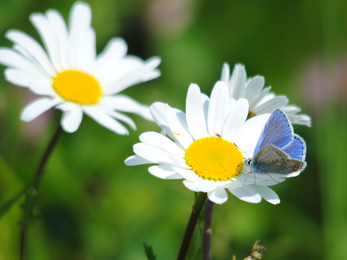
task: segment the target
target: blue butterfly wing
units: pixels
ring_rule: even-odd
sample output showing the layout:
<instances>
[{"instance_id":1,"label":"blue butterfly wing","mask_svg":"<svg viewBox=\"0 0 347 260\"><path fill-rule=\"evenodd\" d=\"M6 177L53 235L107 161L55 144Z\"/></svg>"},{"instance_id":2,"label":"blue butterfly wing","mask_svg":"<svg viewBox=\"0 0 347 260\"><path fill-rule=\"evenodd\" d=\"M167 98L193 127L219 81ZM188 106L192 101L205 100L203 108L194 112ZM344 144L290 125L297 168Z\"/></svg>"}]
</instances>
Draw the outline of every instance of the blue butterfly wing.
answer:
<instances>
[{"instance_id":1,"label":"blue butterfly wing","mask_svg":"<svg viewBox=\"0 0 347 260\"><path fill-rule=\"evenodd\" d=\"M306 152L306 144L304 140L299 136L298 135L294 135L294 140L281 149L283 151L289 155L291 159L296 159L304 161L305 160Z\"/></svg>"},{"instance_id":2,"label":"blue butterfly wing","mask_svg":"<svg viewBox=\"0 0 347 260\"><path fill-rule=\"evenodd\" d=\"M293 128L289 120L285 114L281 110L277 109L271 115L265 125L256 145L254 152L254 157L258 152L259 150L266 146L273 145L279 148L281 148L285 146L293 140Z\"/></svg>"},{"instance_id":3,"label":"blue butterfly wing","mask_svg":"<svg viewBox=\"0 0 347 260\"><path fill-rule=\"evenodd\" d=\"M297 159L289 158L288 154L286 154L283 150L276 147L272 145L265 147L261 149L253 159L250 164L252 169L254 173L259 173L261 174L266 173L285 174L289 174L299 170L303 170L306 166L306 162Z\"/></svg>"}]
</instances>

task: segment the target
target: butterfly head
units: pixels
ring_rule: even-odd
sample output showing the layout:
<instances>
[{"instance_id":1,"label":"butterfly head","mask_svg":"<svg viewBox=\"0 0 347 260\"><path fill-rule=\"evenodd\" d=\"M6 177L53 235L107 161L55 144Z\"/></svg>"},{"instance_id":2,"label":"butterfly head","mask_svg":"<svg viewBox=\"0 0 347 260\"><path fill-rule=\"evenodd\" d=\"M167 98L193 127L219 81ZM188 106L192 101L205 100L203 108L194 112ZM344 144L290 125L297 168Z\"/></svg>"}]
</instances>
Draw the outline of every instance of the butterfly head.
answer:
<instances>
[{"instance_id":1,"label":"butterfly head","mask_svg":"<svg viewBox=\"0 0 347 260\"><path fill-rule=\"evenodd\" d=\"M252 161L252 159L250 158L246 159L244 161L245 166L246 165L250 165Z\"/></svg>"}]
</instances>

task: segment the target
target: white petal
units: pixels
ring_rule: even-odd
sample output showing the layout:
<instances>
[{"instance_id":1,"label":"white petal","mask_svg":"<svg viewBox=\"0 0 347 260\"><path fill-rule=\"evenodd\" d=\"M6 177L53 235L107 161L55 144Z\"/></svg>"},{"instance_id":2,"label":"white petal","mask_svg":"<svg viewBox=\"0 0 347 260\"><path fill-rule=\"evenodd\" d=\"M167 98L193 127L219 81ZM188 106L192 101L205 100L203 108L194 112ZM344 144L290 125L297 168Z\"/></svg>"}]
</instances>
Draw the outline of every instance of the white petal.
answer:
<instances>
[{"instance_id":1,"label":"white petal","mask_svg":"<svg viewBox=\"0 0 347 260\"><path fill-rule=\"evenodd\" d=\"M101 85L103 85L103 89L105 94L110 95L120 92L122 89L122 85L120 86L118 85L122 83L123 77L127 78L130 77L133 82L140 82L140 77L138 76L139 72L143 71L144 65L145 67L145 62L138 57L129 55L118 61L111 61L107 63L107 66L102 66L102 68L98 68L95 72L97 77L100 81Z\"/></svg>"},{"instance_id":2,"label":"white petal","mask_svg":"<svg viewBox=\"0 0 347 260\"><path fill-rule=\"evenodd\" d=\"M204 116L206 123L207 126L207 121L209 110L210 101L209 97L205 94L202 93L201 96L202 103Z\"/></svg>"},{"instance_id":3,"label":"white petal","mask_svg":"<svg viewBox=\"0 0 347 260\"><path fill-rule=\"evenodd\" d=\"M247 99L241 98L235 104L229 114L226 120L222 130L222 137L230 142L232 142L234 138L238 133L240 129L243 125L247 118L249 110Z\"/></svg>"},{"instance_id":4,"label":"white petal","mask_svg":"<svg viewBox=\"0 0 347 260\"><path fill-rule=\"evenodd\" d=\"M230 75L230 67L228 63L226 61L223 65L221 76L221 81L226 82L224 83L228 84Z\"/></svg>"},{"instance_id":5,"label":"white petal","mask_svg":"<svg viewBox=\"0 0 347 260\"><path fill-rule=\"evenodd\" d=\"M173 155L172 154L167 152L166 150L165 153L171 160L175 166L176 167L182 168L186 168L190 167L186 164L186 160L183 158L178 157Z\"/></svg>"},{"instance_id":6,"label":"white petal","mask_svg":"<svg viewBox=\"0 0 347 260\"><path fill-rule=\"evenodd\" d=\"M233 142L239 147L242 152L246 154L248 158L253 157L253 153L257 142L261 133L262 130L270 115L271 114L263 114L265 115L256 116L246 121L245 123L239 131L238 135L234 138Z\"/></svg>"},{"instance_id":7,"label":"white petal","mask_svg":"<svg viewBox=\"0 0 347 260\"><path fill-rule=\"evenodd\" d=\"M185 179L191 182L194 182L200 180L200 177L193 171L189 169L188 170L189 165L188 167L187 165L187 169L176 167L172 168Z\"/></svg>"},{"instance_id":8,"label":"white petal","mask_svg":"<svg viewBox=\"0 0 347 260\"><path fill-rule=\"evenodd\" d=\"M201 95L200 88L195 84L191 84L188 90L187 98L186 103L186 108L187 124L190 131L190 132L195 140L203 138L208 136L207 132L206 121L203 111Z\"/></svg>"},{"instance_id":9,"label":"white petal","mask_svg":"<svg viewBox=\"0 0 347 260\"><path fill-rule=\"evenodd\" d=\"M271 189L269 187L256 185L251 185L251 187L255 189L261 196L264 199L270 203L275 205L280 203L280 200L277 194Z\"/></svg>"},{"instance_id":10,"label":"white petal","mask_svg":"<svg viewBox=\"0 0 347 260\"><path fill-rule=\"evenodd\" d=\"M254 112L254 111L256 107L266 101L263 100L268 96L269 96L268 92L269 93L271 89L271 87L267 87L262 90L260 94L256 99L251 102L250 103L250 111Z\"/></svg>"},{"instance_id":11,"label":"white petal","mask_svg":"<svg viewBox=\"0 0 347 260\"><path fill-rule=\"evenodd\" d=\"M80 105L72 104L71 102L68 106L65 102L65 104L59 106L58 108L64 111L63 115L61 119L61 125L65 132L72 133L76 131L79 127L81 123L83 115L83 113L82 109Z\"/></svg>"},{"instance_id":12,"label":"white petal","mask_svg":"<svg viewBox=\"0 0 347 260\"><path fill-rule=\"evenodd\" d=\"M136 130L136 125L134 121L129 117L123 114L116 111L112 111L114 110L110 108L101 104L99 105L94 105L94 108L98 110L102 111L108 115L118 120L122 121L127 124L134 130Z\"/></svg>"},{"instance_id":13,"label":"white petal","mask_svg":"<svg viewBox=\"0 0 347 260\"><path fill-rule=\"evenodd\" d=\"M161 76L161 71L158 69L156 69L152 71L145 75L142 80L144 81L142 82L144 82L154 79L159 78L157 77Z\"/></svg>"},{"instance_id":14,"label":"white petal","mask_svg":"<svg viewBox=\"0 0 347 260\"><path fill-rule=\"evenodd\" d=\"M108 107L119 111L132 113L140 116L147 120L152 121L153 121L153 118L147 105L144 105L129 97L125 95L116 95L114 96L107 96L103 97L100 101L101 104Z\"/></svg>"},{"instance_id":15,"label":"white petal","mask_svg":"<svg viewBox=\"0 0 347 260\"><path fill-rule=\"evenodd\" d=\"M312 125L311 121L311 117L305 114L300 114L302 115L292 115L288 116L292 124L296 124L305 125L309 127L313 126Z\"/></svg>"},{"instance_id":16,"label":"white petal","mask_svg":"<svg viewBox=\"0 0 347 260\"><path fill-rule=\"evenodd\" d=\"M227 86L224 82L219 81L215 85L212 91L209 105L208 118L208 131L211 137L217 134L221 134L222 128L229 110L229 102L230 100L228 91Z\"/></svg>"},{"instance_id":17,"label":"white petal","mask_svg":"<svg viewBox=\"0 0 347 260\"><path fill-rule=\"evenodd\" d=\"M261 104L262 105L257 106L254 112L259 115L260 114L268 113L272 113L275 109L285 107L288 103L289 102L287 98L284 96L277 96L266 102Z\"/></svg>"},{"instance_id":18,"label":"white petal","mask_svg":"<svg viewBox=\"0 0 347 260\"><path fill-rule=\"evenodd\" d=\"M208 192L212 191L216 189L218 185L217 184L215 181L203 180L202 179L198 180L195 184L197 189L202 192Z\"/></svg>"},{"instance_id":19,"label":"white petal","mask_svg":"<svg viewBox=\"0 0 347 260\"><path fill-rule=\"evenodd\" d=\"M59 51L59 55L62 69L67 70L71 68L71 66L69 54L69 37L67 27L65 22L63 18L60 13L53 9L51 9L46 12L46 15L53 29L55 34L58 42Z\"/></svg>"},{"instance_id":20,"label":"white petal","mask_svg":"<svg viewBox=\"0 0 347 260\"><path fill-rule=\"evenodd\" d=\"M267 94L262 100L259 104L260 105L276 97L275 93L271 92ZM264 91L266 89L265 87Z\"/></svg>"},{"instance_id":21,"label":"white petal","mask_svg":"<svg viewBox=\"0 0 347 260\"><path fill-rule=\"evenodd\" d=\"M34 119L46 111L53 107L62 102L62 100L60 99L53 99L45 97L41 98L39 98L33 101L28 104L22 109L20 117L22 121L28 122Z\"/></svg>"},{"instance_id":22,"label":"white petal","mask_svg":"<svg viewBox=\"0 0 347 260\"><path fill-rule=\"evenodd\" d=\"M286 179L282 179L279 178L286 178L296 177L305 169L303 168L304 169L299 171L293 172L284 176L281 174L275 174L278 176L275 176L274 178L276 181L279 179L280 179L280 182L279 180L277 183L277 184L284 181ZM305 168L306 166L306 162L304 166ZM271 174L273 178L274 174L273 174ZM275 177L279 177L277 178Z\"/></svg>"},{"instance_id":23,"label":"white petal","mask_svg":"<svg viewBox=\"0 0 347 260\"><path fill-rule=\"evenodd\" d=\"M147 164L153 163L152 162L145 159L137 155L133 155L129 157L123 162L128 166L133 166Z\"/></svg>"},{"instance_id":24,"label":"white petal","mask_svg":"<svg viewBox=\"0 0 347 260\"><path fill-rule=\"evenodd\" d=\"M24 57L25 58L30 62L34 64L38 69L42 69L38 62L34 59L34 58L26 49L19 45L18 44L14 44L12 47L12 51L13 50ZM46 71L42 72L48 76L49 76Z\"/></svg>"},{"instance_id":25,"label":"white petal","mask_svg":"<svg viewBox=\"0 0 347 260\"><path fill-rule=\"evenodd\" d=\"M81 59L81 62L83 62L83 69L87 72L92 73L90 74L94 73L93 69L96 59L96 37L95 30L92 28L90 28L87 33L86 37L87 37L85 44L85 54L83 55L83 59Z\"/></svg>"},{"instance_id":26,"label":"white petal","mask_svg":"<svg viewBox=\"0 0 347 260\"><path fill-rule=\"evenodd\" d=\"M237 100L238 99L242 97L245 90L245 86L247 78L246 72L244 66L240 64L236 64L234 67L233 71L229 85L230 89L230 97L231 97Z\"/></svg>"},{"instance_id":27,"label":"white petal","mask_svg":"<svg viewBox=\"0 0 347 260\"><path fill-rule=\"evenodd\" d=\"M83 106L83 111L97 122L108 129L118 134L123 135L128 135L129 133L127 129L121 124L117 121L108 115L104 112L94 108L93 106Z\"/></svg>"},{"instance_id":28,"label":"white petal","mask_svg":"<svg viewBox=\"0 0 347 260\"><path fill-rule=\"evenodd\" d=\"M238 181L243 184L246 185L254 185L252 184L259 186L270 186L275 185L281 183L287 179L285 178L291 177L291 176L280 174L269 173L265 174L256 174L250 171L249 171L245 173L244 169L241 171L245 174L238 176ZM294 177L298 175L297 172L296 172Z\"/></svg>"},{"instance_id":29,"label":"white petal","mask_svg":"<svg viewBox=\"0 0 347 260\"><path fill-rule=\"evenodd\" d=\"M39 67L38 67L31 61L30 61L24 56L13 50L8 48L0 47L0 63L6 66L18 69L32 73L35 75L43 75L43 74Z\"/></svg>"},{"instance_id":30,"label":"white petal","mask_svg":"<svg viewBox=\"0 0 347 260\"><path fill-rule=\"evenodd\" d=\"M172 169L172 165L161 164L159 165L149 167L148 171L153 175L159 178L164 179L182 179L182 177L174 171Z\"/></svg>"},{"instance_id":31,"label":"white petal","mask_svg":"<svg viewBox=\"0 0 347 260\"><path fill-rule=\"evenodd\" d=\"M286 113L292 124L296 124L305 125L309 127L311 127L311 117L305 114L297 115L295 114L301 112L301 109L297 106L293 105L289 105L280 109Z\"/></svg>"},{"instance_id":32,"label":"white petal","mask_svg":"<svg viewBox=\"0 0 347 260\"><path fill-rule=\"evenodd\" d=\"M49 55L56 72L62 71L62 67L60 59L58 41L55 34L53 29L50 23L47 19L43 14L35 13L30 16L30 20L33 24L37 30L40 36Z\"/></svg>"},{"instance_id":33,"label":"white petal","mask_svg":"<svg viewBox=\"0 0 347 260\"><path fill-rule=\"evenodd\" d=\"M293 105L289 105L280 109L282 110L282 111L286 113L287 116L293 115L302 111L301 110L298 106Z\"/></svg>"},{"instance_id":34,"label":"white petal","mask_svg":"<svg viewBox=\"0 0 347 260\"><path fill-rule=\"evenodd\" d=\"M126 42L121 38L112 38L107 44L105 48L98 56L95 65L96 75L97 75L102 72L105 68L112 65L112 64L120 62L125 56L128 48Z\"/></svg>"},{"instance_id":35,"label":"white petal","mask_svg":"<svg viewBox=\"0 0 347 260\"><path fill-rule=\"evenodd\" d=\"M50 78L41 77L37 75L35 75L27 71L20 70L16 69L5 69L4 73L7 81L8 81L13 84L24 87L27 87L35 93L40 95L44 95L57 96L56 92L54 91L52 87L52 83Z\"/></svg>"},{"instance_id":36,"label":"white petal","mask_svg":"<svg viewBox=\"0 0 347 260\"><path fill-rule=\"evenodd\" d=\"M168 128L168 123L167 125L166 119L164 114L164 110L165 104L161 102L154 102L150 107L150 111L153 118L159 127L162 129Z\"/></svg>"},{"instance_id":37,"label":"white petal","mask_svg":"<svg viewBox=\"0 0 347 260\"><path fill-rule=\"evenodd\" d=\"M196 189L196 186L194 182L191 182L187 180L184 180L183 182L184 186L190 190L195 192L199 192L200 191Z\"/></svg>"},{"instance_id":38,"label":"white petal","mask_svg":"<svg viewBox=\"0 0 347 260\"><path fill-rule=\"evenodd\" d=\"M90 34L92 13L89 4L82 2L77 2L72 6L69 17L70 39L71 48L70 59L72 62L72 67L83 70L85 68L85 64L83 63L85 60L84 56L91 54L87 53L90 42ZM122 132L125 130L123 128Z\"/></svg>"},{"instance_id":39,"label":"white petal","mask_svg":"<svg viewBox=\"0 0 347 260\"><path fill-rule=\"evenodd\" d=\"M169 128L168 130L174 135L176 139L184 148L188 148L189 146L193 141L192 137L189 132L188 128L184 121L179 119L177 115L174 111L169 105L165 104L164 109L165 117L167 121Z\"/></svg>"},{"instance_id":40,"label":"white petal","mask_svg":"<svg viewBox=\"0 0 347 260\"><path fill-rule=\"evenodd\" d=\"M76 109L78 107L80 107L80 105L76 103L67 101L62 104L56 107L58 109L62 110L64 112Z\"/></svg>"},{"instance_id":41,"label":"white petal","mask_svg":"<svg viewBox=\"0 0 347 260\"><path fill-rule=\"evenodd\" d=\"M26 71L15 69L5 69L4 73L7 81L15 85L23 87L29 87L30 83L32 82L34 78L32 73Z\"/></svg>"},{"instance_id":42,"label":"white petal","mask_svg":"<svg viewBox=\"0 0 347 260\"><path fill-rule=\"evenodd\" d=\"M176 140L176 138L172 132L171 132L166 120L164 113L165 109L164 110L165 104L160 102L156 102L150 106L150 111L152 116L154 120L157 124L162 130L162 133L160 134L167 135L174 140ZM179 112L183 113L182 111Z\"/></svg>"},{"instance_id":43,"label":"white petal","mask_svg":"<svg viewBox=\"0 0 347 260\"><path fill-rule=\"evenodd\" d=\"M188 180L183 181L183 184L189 189L194 191L203 192L209 192L214 190L217 186L215 182L213 181L206 181L199 178L199 180L192 182Z\"/></svg>"},{"instance_id":44,"label":"white petal","mask_svg":"<svg viewBox=\"0 0 347 260\"><path fill-rule=\"evenodd\" d=\"M123 67L128 59L132 61L127 65L131 70L126 71L116 79L112 81L105 91L105 94L110 95L118 93L131 86L145 81L148 74L151 74L154 69L160 64L161 60L159 57L153 57L145 62L140 62L144 64L139 65L135 63L139 63L139 58L132 57L128 55L126 59L121 63Z\"/></svg>"},{"instance_id":45,"label":"white petal","mask_svg":"<svg viewBox=\"0 0 347 260\"><path fill-rule=\"evenodd\" d=\"M208 199L213 202L217 204L222 204L227 201L228 197L228 195L224 188L220 187L217 187L216 189L210 192L208 192Z\"/></svg>"},{"instance_id":46,"label":"white petal","mask_svg":"<svg viewBox=\"0 0 347 260\"><path fill-rule=\"evenodd\" d=\"M153 79L155 74L157 78L158 77L160 76L160 71L157 69L156 68L160 65L161 61L161 58L158 56L153 56L145 61L145 65L147 72L142 79L143 82Z\"/></svg>"},{"instance_id":47,"label":"white petal","mask_svg":"<svg viewBox=\"0 0 347 260\"><path fill-rule=\"evenodd\" d=\"M142 134L139 136L141 142L153 145L160 148L170 154L178 158L184 158L186 153L171 140L165 136L162 135L156 132L146 132Z\"/></svg>"},{"instance_id":48,"label":"white petal","mask_svg":"<svg viewBox=\"0 0 347 260\"><path fill-rule=\"evenodd\" d=\"M30 90L35 93L39 95L47 95L52 97L56 97L62 99L55 91L50 83L43 81L39 79L36 79L32 81L29 87Z\"/></svg>"},{"instance_id":49,"label":"white petal","mask_svg":"<svg viewBox=\"0 0 347 260\"><path fill-rule=\"evenodd\" d=\"M47 56L47 55L43 48L41 47L39 43L30 36L20 31L14 30L9 30L6 34L6 38L21 46L23 48L36 60L43 70L44 69L50 76L54 77L56 74L56 72Z\"/></svg>"},{"instance_id":50,"label":"white petal","mask_svg":"<svg viewBox=\"0 0 347 260\"><path fill-rule=\"evenodd\" d=\"M259 193L256 190L249 186L243 186L228 190L235 196L244 201L251 203L258 203L261 201L261 197Z\"/></svg>"},{"instance_id":51,"label":"white petal","mask_svg":"<svg viewBox=\"0 0 347 260\"><path fill-rule=\"evenodd\" d=\"M258 98L261 93L262 88L263 90L264 84L265 82L264 77L258 76L254 76L256 77L251 78L247 83L245 91L245 95L244 97L251 103L256 100L257 96Z\"/></svg>"},{"instance_id":52,"label":"white petal","mask_svg":"<svg viewBox=\"0 0 347 260\"><path fill-rule=\"evenodd\" d=\"M173 161L159 148L148 144L142 143L138 143L133 146L133 148L134 152L139 156L153 163L159 163L157 164L164 163L173 164Z\"/></svg>"},{"instance_id":53,"label":"white petal","mask_svg":"<svg viewBox=\"0 0 347 260\"><path fill-rule=\"evenodd\" d=\"M172 139L176 141L177 141L176 136L170 129L169 124L168 126L167 120L165 116L165 104L160 102L155 102L155 103L151 105L150 110L152 116L154 120L157 124L162 130L161 134L166 135L167 135ZM174 108L171 109L176 113L177 118L181 121L184 126L185 124L185 114L181 110Z\"/></svg>"}]
</instances>

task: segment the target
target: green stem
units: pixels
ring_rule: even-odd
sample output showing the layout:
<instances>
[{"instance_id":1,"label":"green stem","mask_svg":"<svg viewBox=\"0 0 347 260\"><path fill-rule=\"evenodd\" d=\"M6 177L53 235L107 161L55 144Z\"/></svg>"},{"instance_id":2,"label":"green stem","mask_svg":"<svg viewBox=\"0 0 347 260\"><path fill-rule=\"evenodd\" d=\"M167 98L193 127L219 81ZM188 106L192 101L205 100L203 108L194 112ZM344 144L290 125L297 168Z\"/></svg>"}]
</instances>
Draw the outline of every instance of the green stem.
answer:
<instances>
[{"instance_id":1,"label":"green stem","mask_svg":"<svg viewBox=\"0 0 347 260\"><path fill-rule=\"evenodd\" d=\"M22 229L21 233L20 242L20 260L24 260L25 258L24 254L26 250L26 238L28 227L26 224Z\"/></svg>"},{"instance_id":2,"label":"green stem","mask_svg":"<svg viewBox=\"0 0 347 260\"><path fill-rule=\"evenodd\" d=\"M39 189L43 174L44 170L46 164L60 137L63 131L60 124L59 124L51 140L46 149L38 166L35 177L33 183L33 187L38 191Z\"/></svg>"},{"instance_id":3,"label":"green stem","mask_svg":"<svg viewBox=\"0 0 347 260\"><path fill-rule=\"evenodd\" d=\"M177 259L178 260L185 260L188 252L189 247L195 228L201 211L204 205L207 198L207 193L203 193L202 192L198 193L195 193L195 203L194 203L191 215L187 225L180 249Z\"/></svg>"},{"instance_id":4,"label":"green stem","mask_svg":"<svg viewBox=\"0 0 347 260\"><path fill-rule=\"evenodd\" d=\"M204 226L203 243L203 260L210 260L211 258L211 245L212 227L212 223L213 209L214 203L207 199L206 203L205 212Z\"/></svg>"},{"instance_id":5,"label":"green stem","mask_svg":"<svg viewBox=\"0 0 347 260\"><path fill-rule=\"evenodd\" d=\"M44 153L39 163L32 185L32 186L38 193L46 164L56 145L63 131L60 124L59 124L55 132ZM20 242L20 260L25 260L26 242L27 232L29 227L29 223L24 223L23 227L21 231Z\"/></svg>"}]
</instances>

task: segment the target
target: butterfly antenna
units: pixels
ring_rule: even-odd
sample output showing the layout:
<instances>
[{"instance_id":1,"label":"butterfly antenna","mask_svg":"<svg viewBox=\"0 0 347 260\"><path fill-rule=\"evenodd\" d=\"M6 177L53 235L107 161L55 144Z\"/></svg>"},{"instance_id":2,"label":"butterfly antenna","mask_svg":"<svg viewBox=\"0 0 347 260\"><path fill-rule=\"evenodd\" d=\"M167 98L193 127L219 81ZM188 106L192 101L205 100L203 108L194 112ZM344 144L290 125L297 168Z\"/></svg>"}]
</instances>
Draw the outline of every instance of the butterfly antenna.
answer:
<instances>
[{"instance_id":1,"label":"butterfly antenna","mask_svg":"<svg viewBox=\"0 0 347 260\"><path fill-rule=\"evenodd\" d=\"M245 151L245 150L242 149L233 142L234 145L241 151L242 151L242 153L247 155L248 158L250 158L249 153L250 150Z\"/></svg>"},{"instance_id":2,"label":"butterfly antenna","mask_svg":"<svg viewBox=\"0 0 347 260\"><path fill-rule=\"evenodd\" d=\"M248 155L251 150L250 149L246 151L244 151L244 153Z\"/></svg>"},{"instance_id":3,"label":"butterfly antenna","mask_svg":"<svg viewBox=\"0 0 347 260\"><path fill-rule=\"evenodd\" d=\"M247 175L246 176L245 181L244 179L244 184L246 184L248 177L249 174L253 172L251 171L248 172L243 174Z\"/></svg>"}]
</instances>

